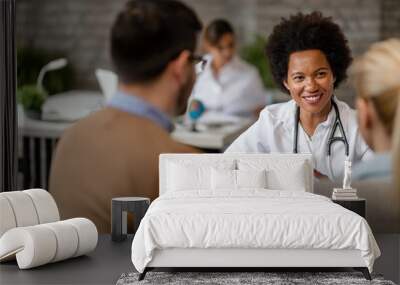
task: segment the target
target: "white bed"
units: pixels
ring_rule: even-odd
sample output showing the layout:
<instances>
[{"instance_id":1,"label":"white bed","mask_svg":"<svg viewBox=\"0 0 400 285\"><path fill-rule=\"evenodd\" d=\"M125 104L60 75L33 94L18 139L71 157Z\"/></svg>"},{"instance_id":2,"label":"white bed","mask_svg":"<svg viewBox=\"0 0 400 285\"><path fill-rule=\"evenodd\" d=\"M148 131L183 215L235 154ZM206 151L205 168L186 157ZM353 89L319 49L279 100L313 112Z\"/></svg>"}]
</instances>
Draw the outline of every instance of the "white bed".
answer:
<instances>
[{"instance_id":1,"label":"white bed","mask_svg":"<svg viewBox=\"0 0 400 285\"><path fill-rule=\"evenodd\" d=\"M160 196L150 206L137 231L132 244L132 261L136 269L143 274L139 277L143 279L147 270L157 267L263 267L352 267L361 269L366 278L370 278L374 261L381 254L366 220L356 214L332 202L328 198L313 194L313 171L311 155L305 154L200 154L165 154L160 156Z\"/></svg>"}]
</instances>

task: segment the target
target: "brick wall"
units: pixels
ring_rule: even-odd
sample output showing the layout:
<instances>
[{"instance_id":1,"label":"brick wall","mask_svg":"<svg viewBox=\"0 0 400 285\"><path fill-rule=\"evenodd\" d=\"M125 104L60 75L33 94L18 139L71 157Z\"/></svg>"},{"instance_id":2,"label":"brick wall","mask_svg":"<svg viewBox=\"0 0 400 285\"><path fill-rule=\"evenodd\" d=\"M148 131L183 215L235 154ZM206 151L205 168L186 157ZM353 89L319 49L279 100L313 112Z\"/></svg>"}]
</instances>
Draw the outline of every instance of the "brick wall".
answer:
<instances>
[{"instance_id":1,"label":"brick wall","mask_svg":"<svg viewBox=\"0 0 400 285\"><path fill-rule=\"evenodd\" d=\"M109 30L116 15L126 1L122 0L70 0L66 1L56 0L18 0L17 5L17 42L21 45L30 45L41 48L65 52L68 56L69 60L77 70L78 75L77 88L97 88L94 70L99 67L110 68L109 47ZM206 21L224 14L225 5L223 1L205 0L201 1L187 0L188 4L194 8L202 17Z\"/></svg>"},{"instance_id":2,"label":"brick wall","mask_svg":"<svg viewBox=\"0 0 400 285\"><path fill-rule=\"evenodd\" d=\"M94 70L99 67L110 68L110 62L108 52L108 38L110 26L116 14L124 4L126 0L70 0L66 1L56 0L17 0L17 42L21 45L31 44L36 47L66 52L70 60L77 70L78 78L77 87L95 89L97 85L94 75ZM206 23L217 17L224 17L232 22L236 30L241 43L250 41L255 33L267 36L271 32L272 28L281 18L300 11L307 12L314 10L320 10L326 15L331 16L343 29L348 39L354 55L360 54L373 42L391 36L400 36L400 0L394 0L279 0L183 0L189 5L194 8L202 20ZM348 93L346 101L350 101L353 96L352 91L345 86L337 92L341 94Z\"/></svg>"},{"instance_id":3,"label":"brick wall","mask_svg":"<svg viewBox=\"0 0 400 285\"><path fill-rule=\"evenodd\" d=\"M384 39L394 37L400 37L400 0L382 0L382 4L381 23L381 38Z\"/></svg>"},{"instance_id":4,"label":"brick wall","mask_svg":"<svg viewBox=\"0 0 400 285\"><path fill-rule=\"evenodd\" d=\"M108 48L108 38L110 26L116 14L125 1L121 0L104 1L88 0L70 0L66 1L56 0L19 0L17 3L17 41L19 45L32 45L36 47L53 50L62 51L66 53L69 60L77 70L78 76L77 87L97 88L93 70L98 67L105 67L109 66Z\"/></svg>"}]
</instances>

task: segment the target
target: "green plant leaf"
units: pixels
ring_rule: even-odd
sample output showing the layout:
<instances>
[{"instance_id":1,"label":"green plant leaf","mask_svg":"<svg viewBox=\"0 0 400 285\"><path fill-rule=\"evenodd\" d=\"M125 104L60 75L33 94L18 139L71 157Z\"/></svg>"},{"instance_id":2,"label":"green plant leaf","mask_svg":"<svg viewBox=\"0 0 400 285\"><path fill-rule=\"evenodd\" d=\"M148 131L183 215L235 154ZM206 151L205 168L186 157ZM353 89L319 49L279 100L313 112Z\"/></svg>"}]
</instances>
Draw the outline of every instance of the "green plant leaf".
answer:
<instances>
[{"instance_id":1,"label":"green plant leaf","mask_svg":"<svg viewBox=\"0 0 400 285\"><path fill-rule=\"evenodd\" d=\"M246 45L241 49L240 54L243 59L249 63L255 66L259 72L265 87L268 88L276 88L271 74L268 60L265 54L265 47L267 42L265 38L259 35L256 35L253 40L250 44Z\"/></svg>"},{"instance_id":2,"label":"green plant leaf","mask_svg":"<svg viewBox=\"0 0 400 285\"><path fill-rule=\"evenodd\" d=\"M42 106L44 102L47 97L46 93L39 90L37 88L35 85L26 85L19 88L18 87L17 94L17 99L19 103L21 103L25 110L30 110L40 112Z\"/></svg>"}]
</instances>

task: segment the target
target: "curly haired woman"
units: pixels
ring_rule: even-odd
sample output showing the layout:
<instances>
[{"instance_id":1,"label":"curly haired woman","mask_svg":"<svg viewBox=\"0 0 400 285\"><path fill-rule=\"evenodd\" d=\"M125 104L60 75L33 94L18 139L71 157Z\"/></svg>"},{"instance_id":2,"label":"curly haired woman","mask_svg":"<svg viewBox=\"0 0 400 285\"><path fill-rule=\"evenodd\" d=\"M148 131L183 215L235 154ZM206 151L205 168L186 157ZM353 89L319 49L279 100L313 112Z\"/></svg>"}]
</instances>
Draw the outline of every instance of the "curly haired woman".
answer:
<instances>
[{"instance_id":1,"label":"curly haired woman","mask_svg":"<svg viewBox=\"0 0 400 285\"><path fill-rule=\"evenodd\" d=\"M280 153L312 153L314 162L315 176L319 177L325 176L332 180L338 180L343 177L344 161L356 162L367 159L371 156L372 152L360 134L355 111L345 103L338 100L334 95L334 91L347 77L346 72L352 60L351 53L346 39L340 28L331 18L325 17L319 11L308 14L300 13L282 21L274 28L272 33L269 37L266 49L274 79L279 87L293 99L285 103L268 106L261 112L259 119L228 148L227 152Z\"/></svg>"}]
</instances>

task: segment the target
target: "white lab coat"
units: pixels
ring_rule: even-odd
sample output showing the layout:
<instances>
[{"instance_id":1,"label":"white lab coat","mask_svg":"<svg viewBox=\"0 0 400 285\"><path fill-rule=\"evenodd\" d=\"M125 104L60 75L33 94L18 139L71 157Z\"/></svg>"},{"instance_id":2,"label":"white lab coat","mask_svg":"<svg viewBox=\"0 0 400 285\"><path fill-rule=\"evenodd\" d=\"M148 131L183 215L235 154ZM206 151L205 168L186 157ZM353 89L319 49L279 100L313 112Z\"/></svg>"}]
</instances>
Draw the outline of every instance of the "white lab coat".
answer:
<instances>
[{"instance_id":1,"label":"white lab coat","mask_svg":"<svg viewBox=\"0 0 400 285\"><path fill-rule=\"evenodd\" d=\"M293 153L295 108L296 104L292 99L291 101L283 103L271 105L263 109L258 120L229 146L226 152L267 153ZM330 158L327 154L329 134L336 116L333 107L328 116L327 120L318 125L312 137L310 139L300 124L298 130L298 153L312 153L314 165L314 169L327 176L334 181L339 181L343 178L345 154L345 147L343 143L339 141L332 144ZM339 110L340 116L349 145L349 157L352 163L368 159L372 156L372 152L362 138L359 131L355 111L349 107L346 103L340 101L335 98ZM340 136L339 128L337 128L334 136Z\"/></svg>"},{"instance_id":2,"label":"white lab coat","mask_svg":"<svg viewBox=\"0 0 400 285\"><path fill-rule=\"evenodd\" d=\"M245 62L236 56L230 62L223 66L217 78L214 75L211 67L212 57L208 54L205 69L198 77L192 92L191 99L198 99L205 105L206 110L224 113L228 115L249 116L258 107L263 107L268 103L269 99L265 90L259 74L256 68Z\"/></svg>"}]
</instances>

